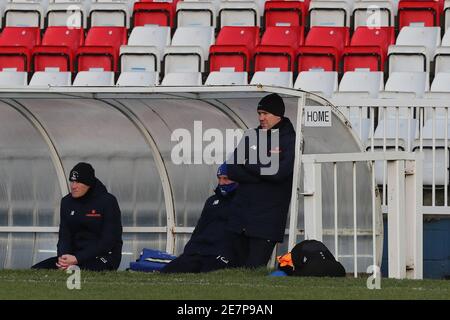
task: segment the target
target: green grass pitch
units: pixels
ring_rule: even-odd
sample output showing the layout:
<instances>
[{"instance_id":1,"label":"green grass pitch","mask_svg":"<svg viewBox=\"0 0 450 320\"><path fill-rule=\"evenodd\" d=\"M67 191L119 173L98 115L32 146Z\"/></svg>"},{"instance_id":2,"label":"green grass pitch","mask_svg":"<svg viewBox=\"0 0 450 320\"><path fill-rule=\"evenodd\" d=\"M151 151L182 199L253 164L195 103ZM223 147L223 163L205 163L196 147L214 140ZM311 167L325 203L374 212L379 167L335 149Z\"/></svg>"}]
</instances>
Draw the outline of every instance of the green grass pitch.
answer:
<instances>
[{"instance_id":1,"label":"green grass pitch","mask_svg":"<svg viewBox=\"0 0 450 320\"><path fill-rule=\"evenodd\" d=\"M371 291L367 287L367 277L354 278L350 276L346 278L309 278L287 277L269 277L267 269L249 270L236 269L234 270L223 270L205 274L168 274L132 272L125 271L115 272L93 272L81 271L81 288L69 290L67 286L67 280L71 275L63 271L23 270L0 270L0 299L111 299L124 300L128 299L165 300L253 300L292 300L317 299L450 299L450 280L398 280L381 278L381 289Z\"/></svg>"}]
</instances>

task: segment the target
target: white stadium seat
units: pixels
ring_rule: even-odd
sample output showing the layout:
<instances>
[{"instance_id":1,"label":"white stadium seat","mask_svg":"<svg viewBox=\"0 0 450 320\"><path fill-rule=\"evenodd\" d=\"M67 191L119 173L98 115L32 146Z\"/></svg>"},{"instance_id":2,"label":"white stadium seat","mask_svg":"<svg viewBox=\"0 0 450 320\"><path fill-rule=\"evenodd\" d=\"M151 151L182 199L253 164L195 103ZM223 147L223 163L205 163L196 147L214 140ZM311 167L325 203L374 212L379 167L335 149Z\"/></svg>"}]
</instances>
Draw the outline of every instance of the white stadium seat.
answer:
<instances>
[{"instance_id":1,"label":"white stadium seat","mask_svg":"<svg viewBox=\"0 0 450 320\"><path fill-rule=\"evenodd\" d=\"M96 71L81 71L77 73L77 74L73 83L73 86L114 86L114 72Z\"/></svg>"},{"instance_id":2,"label":"white stadium seat","mask_svg":"<svg viewBox=\"0 0 450 320\"><path fill-rule=\"evenodd\" d=\"M87 28L87 20L88 14L85 7L84 3L80 1L74 1L56 2L57 1L49 3L46 15L47 21L47 26L59 26L78 27Z\"/></svg>"},{"instance_id":3,"label":"white stadium seat","mask_svg":"<svg viewBox=\"0 0 450 320\"><path fill-rule=\"evenodd\" d=\"M208 77L205 82L205 85L247 85L248 83L248 73L246 72L238 72L230 71L232 72L222 71L215 71L209 73Z\"/></svg>"},{"instance_id":4,"label":"white stadium seat","mask_svg":"<svg viewBox=\"0 0 450 320\"><path fill-rule=\"evenodd\" d=\"M438 186L445 185L445 175L447 175L447 184L449 183L448 174L449 173L448 168L450 152L447 152L447 168L445 165L445 139L447 139L447 150L450 139L450 125L447 119L437 118L426 120L426 121L422 130L422 150L424 154L423 165L423 184L430 187L433 183L433 166L435 167L434 180L434 184ZM417 138L414 143L412 151L416 152L420 152L420 140ZM435 161L433 164L433 130L434 132L434 157ZM447 128L447 138L445 132Z\"/></svg>"},{"instance_id":5,"label":"white stadium seat","mask_svg":"<svg viewBox=\"0 0 450 320\"><path fill-rule=\"evenodd\" d=\"M90 8L89 15L91 26L118 26L123 27L130 28L130 16L129 7L126 1L120 2L122 1L109 1L105 2L101 1L96 1L92 3Z\"/></svg>"},{"instance_id":6,"label":"white stadium seat","mask_svg":"<svg viewBox=\"0 0 450 320\"><path fill-rule=\"evenodd\" d=\"M390 45L388 51L389 73L396 72L410 72L423 71L430 72L430 65L435 53L437 47L441 45L440 32L440 27L403 27L398 36L395 45Z\"/></svg>"},{"instance_id":7,"label":"white stadium seat","mask_svg":"<svg viewBox=\"0 0 450 320\"><path fill-rule=\"evenodd\" d=\"M14 1L6 4L4 12L5 26L37 27L44 28L44 10L39 1Z\"/></svg>"},{"instance_id":8,"label":"white stadium seat","mask_svg":"<svg viewBox=\"0 0 450 320\"><path fill-rule=\"evenodd\" d=\"M394 7L391 1L383 1L371 0L369 1L355 1L352 15L354 20L353 26L354 30L358 27L363 26L375 27L388 26L395 26L395 20L394 18L397 14L397 6Z\"/></svg>"},{"instance_id":9,"label":"white stadium seat","mask_svg":"<svg viewBox=\"0 0 450 320\"><path fill-rule=\"evenodd\" d=\"M30 81L29 86L42 86L46 87L53 86L70 86L72 81L71 80L71 73L69 72L49 71L39 71L34 73Z\"/></svg>"},{"instance_id":10,"label":"white stadium seat","mask_svg":"<svg viewBox=\"0 0 450 320\"><path fill-rule=\"evenodd\" d=\"M259 71L255 73L251 80L250 84L255 85L259 84L264 85L276 86L292 88L293 84L293 73L291 72L269 71Z\"/></svg>"},{"instance_id":11,"label":"white stadium seat","mask_svg":"<svg viewBox=\"0 0 450 320\"><path fill-rule=\"evenodd\" d=\"M117 81L117 86L154 86L158 85L158 72L137 71L133 72L126 71L128 72L122 72L119 77Z\"/></svg>"},{"instance_id":12,"label":"white stadium seat","mask_svg":"<svg viewBox=\"0 0 450 320\"><path fill-rule=\"evenodd\" d=\"M352 71L344 73L344 74L339 84L339 92L367 92L370 97L374 98L378 97L380 91L384 90L383 72Z\"/></svg>"},{"instance_id":13,"label":"white stadium seat","mask_svg":"<svg viewBox=\"0 0 450 320\"><path fill-rule=\"evenodd\" d=\"M309 15L310 27L317 26L331 26L342 27L346 26L349 27L350 25L351 8L347 2L342 1L315 0L317 1L311 1L309 7Z\"/></svg>"},{"instance_id":14,"label":"white stadium seat","mask_svg":"<svg viewBox=\"0 0 450 320\"><path fill-rule=\"evenodd\" d=\"M298 76L294 84L294 88L312 92L317 93L326 97L331 97L338 88L338 76L337 72L319 71L302 71Z\"/></svg>"},{"instance_id":15,"label":"white stadium seat","mask_svg":"<svg viewBox=\"0 0 450 320\"><path fill-rule=\"evenodd\" d=\"M384 90L383 72L354 71L350 72L346 72L341 80L339 87L339 97L344 98L351 99L358 96L363 96L373 98L377 98L380 91ZM351 107L349 108L339 108L340 110L350 121L354 130L363 141L367 140L369 136L371 123L368 112L368 108Z\"/></svg>"},{"instance_id":16,"label":"white stadium seat","mask_svg":"<svg viewBox=\"0 0 450 320\"><path fill-rule=\"evenodd\" d=\"M417 97L423 97L425 92L429 90L429 77L428 73L424 72L394 72L390 74L385 86L385 92L405 92L413 94ZM384 93L379 93L382 95Z\"/></svg>"},{"instance_id":17,"label":"white stadium seat","mask_svg":"<svg viewBox=\"0 0 450 320\"><path fill-rule=\"evenodd\" d=\"M432 92L450 92L450 72L442 72L435 74L430 90Z\"/></svg>"},{"instance_id":18,"label":"white stadium seat","mask_svg":"<svg viewBox=\"0 0 450 320\"><path fill-rule=\"evenodd\" d=\"M27 73L25 72L10 71L3 69L4 70L0 72L0 86L3 87L20 87L27 86Z\"/></svg>"},{"instance_id":19,"label":"white stadium seat","mask_svg":"<svg viewBox=\"0 0 450 320\"><path fill-rule=\"evenodd\" d=\"M161 84L163 86L201 86L202 84L202 80L201 73L199 72L172 72L174 73L170 73L166 74Z\"/></svg>"},{"instance_id":20,"label":"white stadium seat","mask_svg":"<svg viewBox=\"0 0 450 320\"><path fill-rule=\"evenodd\" d=\"M216 23L217 9L215 4L211 1L202 0L200 1L191 1L179 1L177 4L176 17L177 15L177 26L209 26L216 27Z\"/></svg>"},{"instance_id":21,"label":"white stadium seat","mask_svg":"<svg viewBox=\"0 0 450 320\"><path fill-rule=\"evenodd\" d=\"M156 47L144 46L121 46L120 51L120 55L121 71L137 71L160 72L160 57L159 52Z\"/></svg>"},{"instance_id":22,"label":"white stadium seat","mask_svg":"<svg viewBox=\"0 0 450 320\"><path fill-rule=\"evenodd\" d=\"M227 26L260 26L260 12L259 7L257 3L253 1L233 1L222 1L218 13L218 18L220 22L220 27Z\"/></svg>"},{"instance_id":23,"label":"white stadium seat","mask_svg":"<svg viewBox=\"0 0 450 320\"><path fill-rule=\"evenodd\" d=\"M177 72L203 72L205 69L205 62L207 59L210 47L215 41L213 27L178 27L173 37L171 46L165 48L163 60L165 67L164 73Z\"/></svg>"},{"instance_id":24,"label":"white stadium seat","mask_svg":"<svg viewBox=\"0 0 450 320\"><path fill-rule=\"evenodd\" d=\"M120 49L120 55L121 71L134 71L138 70L151 72L155 71L160 72L163 54L165 47L170 45L170 27L150 26L139 26L133 28L128 40L128 45L122 45Z\"/></svg>"}]
</instances>

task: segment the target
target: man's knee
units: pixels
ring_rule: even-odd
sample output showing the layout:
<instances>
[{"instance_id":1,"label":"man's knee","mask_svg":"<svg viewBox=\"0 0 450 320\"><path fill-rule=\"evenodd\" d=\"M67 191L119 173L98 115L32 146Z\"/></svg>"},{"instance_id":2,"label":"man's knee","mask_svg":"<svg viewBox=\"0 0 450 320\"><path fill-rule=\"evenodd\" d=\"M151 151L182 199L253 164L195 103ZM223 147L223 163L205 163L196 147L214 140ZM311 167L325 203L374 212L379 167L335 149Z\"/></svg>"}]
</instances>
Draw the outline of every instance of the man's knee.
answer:
<instances>
[{"instance_id":1,"label":"man's knee","mask_svg":"<svg viewBox=\"0 0 450 320\"><path fill-rule=\"evenodd\" d=\"M56 257L51 257L36 264L31 267L31 269L57 269L56 262L57 264L58 258Z\"/></svg>"}]
</instances>

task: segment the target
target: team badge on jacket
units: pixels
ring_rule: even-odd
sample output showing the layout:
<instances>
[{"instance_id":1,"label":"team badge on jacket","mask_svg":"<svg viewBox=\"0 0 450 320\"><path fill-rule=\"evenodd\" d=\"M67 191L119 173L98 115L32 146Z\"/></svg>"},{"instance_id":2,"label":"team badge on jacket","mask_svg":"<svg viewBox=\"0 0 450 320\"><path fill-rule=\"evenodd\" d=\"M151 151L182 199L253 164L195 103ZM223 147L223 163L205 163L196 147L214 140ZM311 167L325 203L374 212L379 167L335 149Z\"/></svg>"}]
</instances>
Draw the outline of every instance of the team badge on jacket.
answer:
<instances>
[{"instance_id":1,"label":"team badge on jacket","mask_svg":"<svg viewBox=\"0 0 450 320\"><path fill-rule=\"evenodd\" d=\"M101 214L96 212L96 210L91 210L91 212L85 215L88 217L101 217Z\"/></svg>"}]
</instances>

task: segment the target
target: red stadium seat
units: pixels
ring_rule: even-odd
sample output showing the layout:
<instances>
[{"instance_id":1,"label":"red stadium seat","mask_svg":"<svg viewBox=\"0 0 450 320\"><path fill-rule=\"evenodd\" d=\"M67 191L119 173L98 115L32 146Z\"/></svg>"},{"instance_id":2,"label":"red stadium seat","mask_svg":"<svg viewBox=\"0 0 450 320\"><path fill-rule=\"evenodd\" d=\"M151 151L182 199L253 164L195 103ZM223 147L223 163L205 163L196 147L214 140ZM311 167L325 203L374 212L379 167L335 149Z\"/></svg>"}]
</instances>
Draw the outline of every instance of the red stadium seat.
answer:
<instances>
[{"instance_id":1,"label":"red stadium seat","mask_svg":"<svg viewBox=\"0 0 450 320\"><path fill-rule=\"evenodd\" d=\"M0 71L4 71L4 69L9 68L16 69L16 71L27 72L29 71L30 61L30 50L24 47L16 46L0 46Z\"/></svg>"},{"instance_id":2,"label":"red stadium seat","mask_svg":"<svg viewBox=\"0 0 450 320\"><path fill-rule=\"evenodd\" d=\"M402 27L411 25L409 23L423 23L427 27L436 26L440 26L440 16L443 10L443 1L441 0L436 1L428 0L400 0L398 7L398 30L401 30Z\"/></svg>"},{"instance_id":3,"label":"red stadium seat","mask_svg":"<svg viewBox=\"0 0 450 320\"><path fill-rule=\"evenodd\" d=\"M78 71L89 71L90 68L102 68L106 71L117 71L118 58L120 46L127 43L127 31L125 27L92 27L89 32L86 38L85 45L81 47L77 50L76 57L78 67Z\"/></svg>"},{"instance_id":4,"label":"red stadium seat","mask_svg":"<svg viewBox=\"0 0 450 320\"><path fill-rule=\"evenodd\" d=\"M261 40L261 44L257 46L255 53L255 71L263 71L267 68L278 68L282 71L294 71L295 54L299 46L303 44L303 27L268 27L265 32Z\"/></svg>"},{"instance_id":5,"label":"red stadium seat","mask_svg":"<svg viewBox=\"0 0 450 320\"><path fill-rule=\"evenodd\" d=\"M303 45L304 39L303 28L299 27L284 27L278 26L280 27L268 27L262 36L260 45L290 46L291 46L295 49L297 49L299 45Z\"/></svg>"},{"instance_id":6,"label":"red stadium seat","mask_svg":"<svg viewBox=\"0 0 450 320\"><path fill-rule=\"evenodd\" d=\"M216 40L216 44L211 46L209 53L210 71L220 71L220 68L225 67L232 67L237 72L249 71L251 66L252 58L256 47L259 43L259 27L254 26L250 27L225 26L220 31Z\"/></svg>"},{"instance_id":7,"label":"red stadium seat","mask_svg":"<svg viewBox=\"0 0 450 320\"><path fill-rule=\"evenodd\" d=\"M35 46L32 52L32 58L34 71L44 71L48 67L57 68L61 71L74 71L73 58L79 46L82 46L84 42L84 33L82 28L69 28L62 26L54 26L47 28L43 38L41 46Z\"/></svg>"},{"instance_id":8,"label":"red stadium seat","mask_svg":"<svg viewBox=\"0 0 450 320\"><path fill-rule=\"evenodd\" d=\"M40 32L39 27L5 27L0 35L0 46L21 46L26 47L29 49L33 48L35 45L39 45L41 41Z\"/></svg>"},{"instance_id":9,"label":"red stadium seat","mask_svg":"<svg viewBox=\"0 0 450 320\"><path fill-rule=\"evenodd\" d=\"M0 35L0 71L6 68L15 68L19 71L24 71L28 72L30 70L31 50L34 46L40 44L41 40L39 27L5 27Z\"/></svg>"},{"instance_id":10,"label":"red stadium seat","mask_svg":"<svg viewBox=\"0 0 450 320\"><path fill-rule=\"evenodd\" d=\"M395 44L395 32L394 27L382 27L378 28L364 27L358 27L355 31L350 42L350 46L345 48L342 58L343 62L343 72L353 71L357 68L367 68L371 71L383 71L389 45Z\"/></svg>"},{"instance_id":11,"label":"red stadium seat","mask_svg":"<svg viewBox=\"0 0 450 320\"><path fill-rule=\"evenodd\" d=\"M140 1L134 3L133 10L133 16L134 26L143 26L147 24L152 24L162 26L167 26L174 27L174 24L176 12L176 8L178 0L169 1L161 2L149 0Z\"/></svg>"},{"instance_id":12,"label":"red stadium seat","mask_svg":"<svg viewBox=\"0 0 450 320\"><path fill-rule=\"evenodd\" d=\"M274 0L272 1L266 1L264 8L264 19L266 28L272 26L305 26L305 23L309 5L309 1L286 1Z\"/></svg>"},{"instance_id":13,"label":"red stadium seat","mask_svg":"<svg viewBox=\"0 0 450 320\"><path fill-rule=\"evenodd\" d=\"M312 27L309 32L306 38L304 47L300 47L297 54L298 72L305 71L312 69L322 69L325 71L338 71L339 67L339 62L345 46L347 46L349 42L349 27Z\"/></svg>"}]
</instances>

